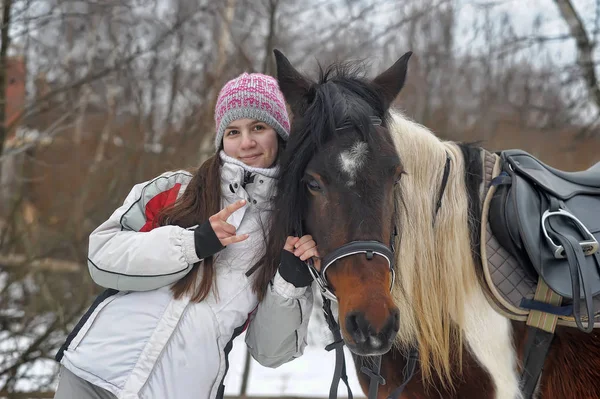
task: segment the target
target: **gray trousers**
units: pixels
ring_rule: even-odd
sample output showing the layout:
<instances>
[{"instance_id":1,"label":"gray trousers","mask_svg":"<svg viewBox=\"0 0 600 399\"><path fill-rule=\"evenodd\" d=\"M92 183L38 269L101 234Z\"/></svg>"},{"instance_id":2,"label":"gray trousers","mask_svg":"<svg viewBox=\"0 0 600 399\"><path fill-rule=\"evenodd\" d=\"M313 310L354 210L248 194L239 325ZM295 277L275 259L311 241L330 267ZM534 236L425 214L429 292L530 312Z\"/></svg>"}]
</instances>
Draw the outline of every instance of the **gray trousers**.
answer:
<instances>
[{"instance_id":1,"label":"gray trousers","mask_svg":"<svg viewBox=\"0 0 600 399\"><path fill-rule=\"evenodd\" d=\"M75 375L63 366L61 366L60 371L59 383L55 394L54 399L116 399L116 397L111 393L101 388L96 386L85 380Z\"/></svg>"}]
</instances>

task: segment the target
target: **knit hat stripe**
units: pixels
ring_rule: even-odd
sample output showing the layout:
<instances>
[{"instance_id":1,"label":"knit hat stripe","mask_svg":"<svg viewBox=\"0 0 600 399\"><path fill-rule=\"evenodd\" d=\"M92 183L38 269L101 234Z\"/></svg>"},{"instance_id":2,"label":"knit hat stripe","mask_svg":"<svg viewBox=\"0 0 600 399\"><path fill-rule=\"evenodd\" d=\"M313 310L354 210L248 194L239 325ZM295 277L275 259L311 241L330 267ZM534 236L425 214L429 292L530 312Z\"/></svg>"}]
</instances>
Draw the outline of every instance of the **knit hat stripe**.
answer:
<instances>
[{"instance_id":1,"label":"knit hat stripe","mask_svg":"<svg viewBox=\"0 0 600 399\"><path fill-rule=\"evenodd\" d=\"M289 137L289 133L280 123L276 118L269 113L259 109L245 108L237 108L227 112L221 120L217 131L224 132L220 134L223 135L226 128L233 121L241 119L254 119L265 123L272 127L277 133L279 135L285 140ZM215 142L216 146L220 147L222 139Z\"/></svg>"}]
</instances>

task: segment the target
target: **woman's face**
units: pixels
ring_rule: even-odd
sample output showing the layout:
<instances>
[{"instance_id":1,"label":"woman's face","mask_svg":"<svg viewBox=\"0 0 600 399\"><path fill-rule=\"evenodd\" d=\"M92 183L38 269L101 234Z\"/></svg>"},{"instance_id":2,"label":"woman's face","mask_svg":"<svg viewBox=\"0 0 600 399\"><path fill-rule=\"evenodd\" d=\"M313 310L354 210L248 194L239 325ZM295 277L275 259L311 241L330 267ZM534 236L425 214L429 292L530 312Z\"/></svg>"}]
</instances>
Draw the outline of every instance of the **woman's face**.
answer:
<instances>
[{"instance_id":1,"label":"woman's face","mask_svg":"<svg viewBox=\"0 0 600 399\"><path fill-rule=\"evenodd\" d=\"M277 158L278 150L278 141L276 131L271 127L265 123L252 119L239 119L232 122L226 127L223 138L223 148L226 155L239 160L249 166L259 168L269 168L274 164Z\"/></svg>"}]
</instances>

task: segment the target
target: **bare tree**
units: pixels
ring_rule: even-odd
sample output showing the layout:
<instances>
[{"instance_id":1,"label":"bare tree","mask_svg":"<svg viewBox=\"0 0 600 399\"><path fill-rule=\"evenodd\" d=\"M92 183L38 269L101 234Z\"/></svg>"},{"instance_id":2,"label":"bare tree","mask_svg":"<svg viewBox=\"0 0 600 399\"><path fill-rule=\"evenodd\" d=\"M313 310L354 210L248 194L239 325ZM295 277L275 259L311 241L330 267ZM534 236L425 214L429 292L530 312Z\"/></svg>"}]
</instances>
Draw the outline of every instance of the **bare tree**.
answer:
<instances>
[{"instance_id":1,"label":"bare tree","mask_svg":"<svg viewBox=\"0 0 600 399\"><path fill-rule=\"evenodd\" d=\"M12 0L4 0L2 4L2 24L0 28L0 98L0 153L2 155L7 134L7 128L5 123L6 115L5 111L6 107L6 75L8 54L8 50L10 46L10 41L9 30L11 26L11 20Z\"/></svg>"}]
</instances>

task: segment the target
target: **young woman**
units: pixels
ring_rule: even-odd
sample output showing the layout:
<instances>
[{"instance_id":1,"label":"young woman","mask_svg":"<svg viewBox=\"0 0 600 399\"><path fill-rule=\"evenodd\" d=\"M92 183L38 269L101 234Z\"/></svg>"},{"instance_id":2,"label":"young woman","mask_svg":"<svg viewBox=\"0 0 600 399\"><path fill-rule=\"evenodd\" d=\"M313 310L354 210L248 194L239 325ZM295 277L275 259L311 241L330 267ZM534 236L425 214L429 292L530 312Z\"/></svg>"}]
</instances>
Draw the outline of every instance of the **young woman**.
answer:
<instances>
[{"instance_id":1,"label":"young woman","mask_svg":"<svg viewBox=\"0 0 600 399\"><path fill-rule=\"evenodd\" d=\"M117 398L122 399L210 399L223 397L225 375L233 339L247 328L246 342L253 357L264 366L276 367L301 355L306 345L307 328L312 306L311 277L303 261L318 254L316 245L310 236L287 238L278 271L258 268L254 274L247 273L264 254L273 190L278 174L277 158L289 135L289 121L283 96L275 79L264 75L244 73L224 86L219 95L215 112L216 131L215 144L217 152L193 174L183 171L166 173L150 181L135 186L121 207L91 234L89 241L89 270L95 282L108 289L100 295L69 336L56 357L61 364L60 380L55 399Z\"/></svg>"}]
</instances>

